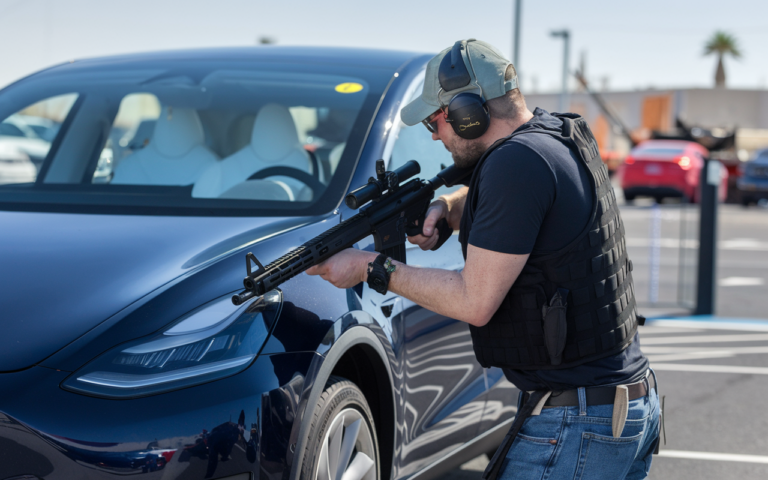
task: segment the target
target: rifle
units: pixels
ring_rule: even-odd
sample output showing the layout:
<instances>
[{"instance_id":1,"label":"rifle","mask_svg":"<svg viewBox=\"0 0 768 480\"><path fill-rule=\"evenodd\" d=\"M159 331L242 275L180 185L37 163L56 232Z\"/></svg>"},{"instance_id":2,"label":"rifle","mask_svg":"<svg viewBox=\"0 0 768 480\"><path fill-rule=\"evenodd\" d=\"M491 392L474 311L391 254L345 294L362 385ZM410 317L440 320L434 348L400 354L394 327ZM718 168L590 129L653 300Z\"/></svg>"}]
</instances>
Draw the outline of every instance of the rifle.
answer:
<instances>
[{"instance_id":1,"label":"rifle","mask_svg":"<svg viewBox=\"0 0 768 480\"><path fill-rule=\"evenodd\" d=\"M472 174L472 168L446 167L430 180L415 178L406 183L400 184L420 173L420 166L415 160L411 160L395 171L386 171L383 160L376 160L376 178L371 177L367 184L346 195L345 202L350 209L361 209L358 213L298 247L264 267L251 252L246 255L247 276L243 280L245 291L231 297L233 304L239 305L253 297L262 295L313 266L322 262L340 251L350 247L373 233L375 250L401 262L406 263L405 235L411 236L421 234L427 210L434 196L434 191L443 186L454 186ZM436 226L440 238L432 250L439 248L453 233L446 220L442 218Z\"/></svg>"}]
</instances>

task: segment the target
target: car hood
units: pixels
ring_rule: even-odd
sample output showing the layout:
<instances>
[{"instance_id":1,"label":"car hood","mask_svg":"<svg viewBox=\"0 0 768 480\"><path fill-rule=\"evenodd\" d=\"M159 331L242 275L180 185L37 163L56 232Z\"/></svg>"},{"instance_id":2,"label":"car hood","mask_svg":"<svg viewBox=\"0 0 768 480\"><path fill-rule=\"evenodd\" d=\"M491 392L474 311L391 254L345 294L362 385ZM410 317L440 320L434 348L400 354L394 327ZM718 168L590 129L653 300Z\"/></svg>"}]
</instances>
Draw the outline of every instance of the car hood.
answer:
<instances>
[{"instance_id":1,"label":"car hood","mask_svg":"<svg viewBox=\"0 0 768 480\"><path fill-rule=\"evenodd\" d=\"M307 218L282 218L122 216L16 212L0 212L0 324L3 330L0 336L0 372L21 370L41 361L119 311L167 282L258 240L307 222Z\"/></svg>"}]
</instances>

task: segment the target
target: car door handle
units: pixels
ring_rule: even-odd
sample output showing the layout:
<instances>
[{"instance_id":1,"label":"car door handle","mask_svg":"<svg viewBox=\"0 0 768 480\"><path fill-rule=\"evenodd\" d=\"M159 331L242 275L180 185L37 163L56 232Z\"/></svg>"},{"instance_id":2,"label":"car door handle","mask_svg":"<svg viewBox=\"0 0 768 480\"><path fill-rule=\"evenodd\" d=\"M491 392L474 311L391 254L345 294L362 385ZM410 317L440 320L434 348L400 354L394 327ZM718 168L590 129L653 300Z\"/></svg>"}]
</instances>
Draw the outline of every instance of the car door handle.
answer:
<instances>
[{"instance_id":1,"label":"car door handle","mask_svg":"<svg viewBox=\"0 0 768 480\"><path fill-rule=\"evenodd\" d=\"M403 300L399 297L391 297L378 306L386 318L390 318L395 310L395 306L399 304Z\"/></svg>"}]
</instances>

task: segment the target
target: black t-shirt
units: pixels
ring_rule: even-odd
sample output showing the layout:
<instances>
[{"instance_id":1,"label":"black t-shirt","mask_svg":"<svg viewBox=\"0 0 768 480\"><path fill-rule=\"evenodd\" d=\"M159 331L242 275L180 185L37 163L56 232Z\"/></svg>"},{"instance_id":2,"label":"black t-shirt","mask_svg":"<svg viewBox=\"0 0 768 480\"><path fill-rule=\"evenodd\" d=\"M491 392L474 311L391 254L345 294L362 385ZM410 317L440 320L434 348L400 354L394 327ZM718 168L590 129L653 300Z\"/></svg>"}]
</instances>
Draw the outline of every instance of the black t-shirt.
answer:
<instances>
[{"instance_id":1,"label":"black t-shirt","mask_svg":"<svg viewBox=\"0 0 768 480\"><path fill-rule=\"evenodd\" d=\"M482 163L476 190L477 199L474 212L465 211L470 226L468 243L481 248L507 254L529 254L536 256L556 252L571 243L586 227L591 215L593 189L589 180L589 174L576 155L561 142L549 135L531 133L516 136L496 148ZM618 354L571 368L556 370L504 370L506 377L520 389L529 391L539 389L563 390L582 386L611 385L630 383L642 377L648 369L648 359L641 353L637 334L630 346ZM559 132L562 122L542 109L536 108L532 119L518 128L516 132L544 129Z\"/></svg>"}]
</instances>

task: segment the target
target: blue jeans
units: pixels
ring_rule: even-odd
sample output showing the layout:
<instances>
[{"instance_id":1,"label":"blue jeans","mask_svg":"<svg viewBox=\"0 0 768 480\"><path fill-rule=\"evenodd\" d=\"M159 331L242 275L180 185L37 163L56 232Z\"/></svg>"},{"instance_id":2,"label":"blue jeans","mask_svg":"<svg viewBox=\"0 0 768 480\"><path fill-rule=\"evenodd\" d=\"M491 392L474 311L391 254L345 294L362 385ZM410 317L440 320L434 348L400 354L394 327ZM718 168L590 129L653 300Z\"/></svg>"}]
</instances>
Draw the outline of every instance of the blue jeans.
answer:
<instances>
[{"instance_id":1,"label":"blue jeans","mask_svg":"<svg viewBox=\"0 0 768 480\"><path fill-rule=\"evenodd\" d=\"M532 416L527 419L507 455L498 478L502 480L555 479L582 480L597 479L601 480L636 479L645 478L650 470L652 455L659 434L659 399L655 387L648 395L629 402L629 410L624 428L620 438L614 438L612 434L612 417L613 405L543 408L539 416Z\"/></svg>"}]
</instances>

